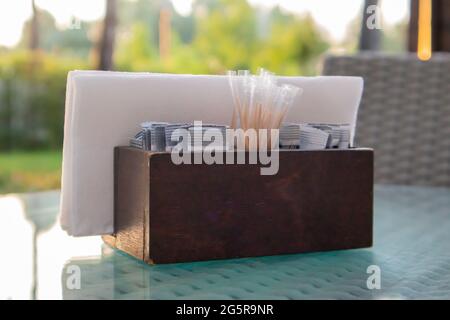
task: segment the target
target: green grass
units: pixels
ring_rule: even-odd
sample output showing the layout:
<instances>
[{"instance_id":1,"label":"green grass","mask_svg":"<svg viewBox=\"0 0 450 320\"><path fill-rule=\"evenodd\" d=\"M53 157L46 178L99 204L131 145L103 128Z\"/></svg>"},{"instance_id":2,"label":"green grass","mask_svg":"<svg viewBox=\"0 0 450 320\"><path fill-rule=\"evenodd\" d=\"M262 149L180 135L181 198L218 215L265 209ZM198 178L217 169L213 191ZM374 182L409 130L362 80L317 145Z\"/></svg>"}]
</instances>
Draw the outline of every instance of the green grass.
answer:
<instances>
[{"instance_id":1,"label":"green grass","mask_svg":"<svg viewBox=\"0 0 450 320\"><path fill-rule=\"evenodd\" d=\"M10 193L40 191L60 188L61 164L62 155L61 151L48 151L18 152L0 152L0 194Z\"/></svg>"}]
</instances>

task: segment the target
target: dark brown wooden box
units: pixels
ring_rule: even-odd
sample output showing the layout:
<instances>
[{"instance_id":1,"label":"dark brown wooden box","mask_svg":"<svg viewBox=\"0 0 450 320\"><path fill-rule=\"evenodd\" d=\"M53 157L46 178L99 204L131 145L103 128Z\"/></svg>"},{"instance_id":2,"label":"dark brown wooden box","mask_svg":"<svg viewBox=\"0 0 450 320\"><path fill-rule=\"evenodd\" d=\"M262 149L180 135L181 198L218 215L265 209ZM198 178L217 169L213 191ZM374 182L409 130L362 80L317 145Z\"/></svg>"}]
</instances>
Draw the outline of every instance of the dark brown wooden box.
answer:
<instances>
[{"instance_id":1,"label":"dark brown wooden box","mask_svg":"<svg viewBox=\"0 0 450 320\"><path fill-rule=\"evenodd\" d=\"M260 175L260 165L250 164L222 165L218 164L178 165L173 164L169 153L154 153L126 147L117 147L115 151L115 235L102 237L107 243L137 258L149 263L165 263L284 254L368 247L372 246L373 202L373 151L369 149L328 150L312 151L279 151L279 173L271 176Z\"/></svg>"}]
</instances>

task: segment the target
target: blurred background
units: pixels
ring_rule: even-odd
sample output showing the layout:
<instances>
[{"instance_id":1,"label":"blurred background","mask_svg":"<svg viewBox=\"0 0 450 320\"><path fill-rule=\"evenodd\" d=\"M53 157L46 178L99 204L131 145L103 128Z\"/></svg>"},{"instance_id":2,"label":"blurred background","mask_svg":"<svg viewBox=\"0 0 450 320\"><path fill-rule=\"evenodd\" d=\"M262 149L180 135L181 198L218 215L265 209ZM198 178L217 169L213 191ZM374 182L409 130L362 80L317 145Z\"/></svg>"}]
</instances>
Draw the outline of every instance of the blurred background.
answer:
<instances>
[{"instance_id":1,"label":"blurred background","mask_svg":"<svg viewBox=\"0 0 450 320\"><path fill-rule=\"evenodd\" d=\"M60 175L66 75L70 69L91 69L204 74L223 74L230 69L249 69L254 71L260 66L281 75L320 75L324 57L329 54L352 54L362 50L373 50L392 53L408 52L411 2L407 0L383 1L347 0L343 1L327 0L91 0L0 0L0 194L57 189L60 185ZM379 5L381 29L368 30L363 17L366 8L372 4Z\"/></svg>"}]
</instances>

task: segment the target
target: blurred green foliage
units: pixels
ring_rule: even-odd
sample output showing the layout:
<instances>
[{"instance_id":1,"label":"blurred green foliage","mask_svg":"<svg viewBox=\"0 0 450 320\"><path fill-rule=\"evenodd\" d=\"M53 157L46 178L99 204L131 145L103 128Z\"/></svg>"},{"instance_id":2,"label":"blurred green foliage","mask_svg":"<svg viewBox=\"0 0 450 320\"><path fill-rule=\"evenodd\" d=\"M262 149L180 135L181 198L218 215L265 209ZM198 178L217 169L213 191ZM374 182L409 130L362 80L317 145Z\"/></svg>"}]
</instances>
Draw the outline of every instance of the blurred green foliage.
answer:
<instances>
[{"instance_id":1,"label":"blurred green foliage","mask_svg":"<svg viewBox=\"0 0 450 320\"><path fill-rule=\"evenodd\" d=\"M86 68L86 64L72 59L67 59L39 52L18 51L13 53L5 53L0 55L0 150L22 149L31 150L46 148L56 149L62 147L64 109L65 84L68 70Z\"/></svg>"},{"instance_id":2,"label":"blurred green foliage","mask_svg":"<svg viewBox=\"0 0 450 320\"><path fill-rule=\"evenodd\" d=\"M261 66L279 74L290 75L310 75L316 73L316 64L321 54L327 49L327 45L313 20L308 16L298 16L277 9L260 9L252 7L244 0L199 0L195 2L192 14L186 17L177 14L167 0L155 0L150 2L146 0L127 1L121 0L120 5L115 54L115 66L117 70L204 74L223 74L230 69L249 69L255 71ZM89 34L97 32L100 23L82 24L80 29L59 30L52 15L43 11L40 15L40 52L30 52L26 50L30 29L29 21L25 25L22 39L16 49L0 52L0 150L15 150L56 149L62 147L65 85L68 70L93 68L96 48L95 43L89 39ZM161 7L171 11L171 26L169 30L171 46L169 54L165 57L160 56L158 45L159 35L158 24Z\"/></svg>"},{"instance_id":3,"label":"blurred green foliage","mask_svg":"<svg viewBox=\"0 0 450 320\"><path fill-rule=\"evenodd\" d=\"M61 151L14 151L16 152L0 153L0 194L15 192L26 192L53 189L58 189L60 186L61 168Z\"/></svg>"},{"instance_id":4,"label":"blurred green foliage","mask_svg":"<svg viewBox=\"0 0 450 320\"><path fill-rule=\"evenodd\" d=\"M160 58L158 50L158 42L153 40L158 38L157 29L148 27L148 22L144 19L134 19L131 29L131 33L127 33L123 40L118 42L116 58L117 69L121 70L186 73L224 74L228 69L249 69L255 71L261 66L278 74L289 75L311 75L317 73L317 63L322 53L326 51L328 44L310 16L300 16L281 11L278 7L271 10L251 7L245 0L206 0L195 2L191 19L173 16L172 38L170 57ZM147 17L151 20L157 19L158 11L154 12L149 11ZM139 6L142 0L134 4Z\"/></svg>"}]
</instances>

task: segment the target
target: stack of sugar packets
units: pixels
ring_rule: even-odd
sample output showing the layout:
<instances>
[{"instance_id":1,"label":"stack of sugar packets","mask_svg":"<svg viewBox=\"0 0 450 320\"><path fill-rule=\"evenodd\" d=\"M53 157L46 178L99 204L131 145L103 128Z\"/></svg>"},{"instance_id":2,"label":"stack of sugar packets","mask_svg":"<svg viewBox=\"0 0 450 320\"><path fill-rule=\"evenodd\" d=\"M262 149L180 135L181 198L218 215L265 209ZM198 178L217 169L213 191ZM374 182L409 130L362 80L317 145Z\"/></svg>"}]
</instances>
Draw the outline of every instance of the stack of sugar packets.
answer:
<instances>
[{"instance_id":1,"label":"stack of sugar packets","mask_svg":"<svg viewBox=\"0 0 450 320\"><path fill-rule=\"evenodd\" d=\"M280 147L286 149L298 149L311 150L333 148L345 149L349 147L350 143L350 124L336 124L314 123L305 123L301 124L289 123L284 123L280 129Z\"/></svg>"},{"instance_id":2,"label":"stack of sugar packets","mask_svg":"<svg viewBox=\"0 0 450 320\"><path fill-rule=\"evenodd\" d=\"M203 124L199 127L189 123L173 123L149 121L141 124L141 129L129 142L129 146L149 151L157 151L161 152L165 151L169 151L181 141L185 137L181 137L188 132L190 139L188 143L188 149L193 150L197 148L202 148L213 145L216 147L225 147L226 130L228 127L223 125L209 124ZM206 130L210 133L220 134L223 138L223 142L218 144L213 142L204 140ZM184 132L181 130L187 130Z\"/></svg>"}]
</instances>

